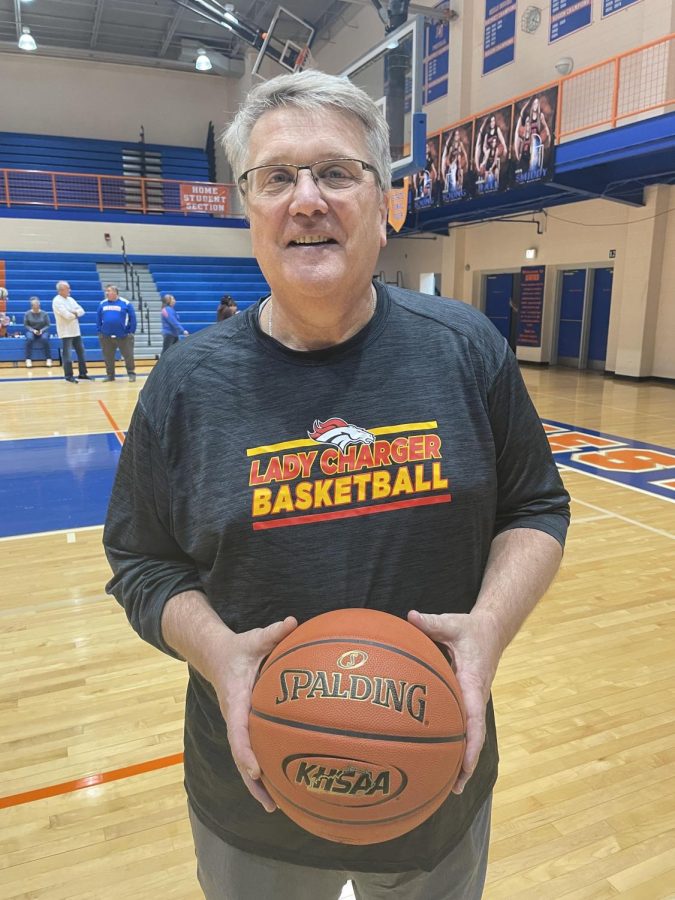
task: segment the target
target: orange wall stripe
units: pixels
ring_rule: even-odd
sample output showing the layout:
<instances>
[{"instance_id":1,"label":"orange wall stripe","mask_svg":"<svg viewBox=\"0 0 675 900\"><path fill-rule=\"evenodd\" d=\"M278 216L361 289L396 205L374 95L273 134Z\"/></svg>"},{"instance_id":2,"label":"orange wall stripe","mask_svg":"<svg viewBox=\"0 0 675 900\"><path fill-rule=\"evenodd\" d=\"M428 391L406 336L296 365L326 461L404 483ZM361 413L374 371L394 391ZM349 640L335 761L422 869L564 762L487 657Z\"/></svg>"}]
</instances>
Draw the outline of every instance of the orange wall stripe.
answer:
<instances>
[{"instance_id":1,"label":"orange wall stripe","mask_svg":"<svg viewBox=\"0 0 675 900\"><path fill-rule=\"evenodd\" d=\"M98 402L111 425L116 436L122 446L124 443L125 437L123 432L117 424L103 401L99 399Z\"/></svg>"},{"instance_id":2,"label":"orange wall stripe","mask_svg":"<svg viewBox=\"0 0 675 900\"><path fill-rule=\"evenodd\" d=\"M8 808L55 796L64 794L150 772L182 763L183 759L183 753L177 753L172 755L117 769L106 772L89 775L82 778L21 793L0 797L0 809Z\"/></svg>"}]
</instances>

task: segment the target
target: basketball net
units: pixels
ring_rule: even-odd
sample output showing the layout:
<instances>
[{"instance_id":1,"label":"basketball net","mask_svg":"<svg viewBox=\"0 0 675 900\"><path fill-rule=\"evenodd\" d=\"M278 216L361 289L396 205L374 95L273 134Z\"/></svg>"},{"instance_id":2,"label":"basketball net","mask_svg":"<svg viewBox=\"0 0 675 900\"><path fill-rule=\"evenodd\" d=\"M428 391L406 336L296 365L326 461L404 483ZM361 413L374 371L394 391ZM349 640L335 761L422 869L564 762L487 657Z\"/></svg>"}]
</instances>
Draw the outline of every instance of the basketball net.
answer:
<instances>
[{"instance_id":1,"label":"basketball net","mask_svg":"<svg viewBox=\"0 0 675 900\"><path fill-rule=\"evenodd\" d=\"M309 46L305 46L297 56L293 72L299 72L305 69L313 69L317 68L315 61L311 53Z\"/></svg>"}]
</instances>

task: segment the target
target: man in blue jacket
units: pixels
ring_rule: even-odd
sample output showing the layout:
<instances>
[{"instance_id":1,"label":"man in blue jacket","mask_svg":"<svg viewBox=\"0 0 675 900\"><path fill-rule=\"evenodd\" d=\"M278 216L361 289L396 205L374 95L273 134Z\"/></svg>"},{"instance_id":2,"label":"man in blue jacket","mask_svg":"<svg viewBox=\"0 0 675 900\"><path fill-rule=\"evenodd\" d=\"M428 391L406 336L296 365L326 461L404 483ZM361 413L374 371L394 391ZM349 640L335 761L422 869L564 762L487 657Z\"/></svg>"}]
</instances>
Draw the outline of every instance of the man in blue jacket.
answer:
<instances>
[{"instance_id":1,"label":"man in blue jacket","mask_svg":"<svg viewBox=\"0 0 675 900\"><path fill-rule=\"evenodd\" d=\"M130 382L136 381L134 354L134 336L137 324L134 306L127 300L119 296L119 291L116 285L110 284L105 287L106 299L100 302L97 312L97 328L106 368L106 376L103 381L115 381L115 352L118 347L123 357Z\"/></svg>"}]
</instances>

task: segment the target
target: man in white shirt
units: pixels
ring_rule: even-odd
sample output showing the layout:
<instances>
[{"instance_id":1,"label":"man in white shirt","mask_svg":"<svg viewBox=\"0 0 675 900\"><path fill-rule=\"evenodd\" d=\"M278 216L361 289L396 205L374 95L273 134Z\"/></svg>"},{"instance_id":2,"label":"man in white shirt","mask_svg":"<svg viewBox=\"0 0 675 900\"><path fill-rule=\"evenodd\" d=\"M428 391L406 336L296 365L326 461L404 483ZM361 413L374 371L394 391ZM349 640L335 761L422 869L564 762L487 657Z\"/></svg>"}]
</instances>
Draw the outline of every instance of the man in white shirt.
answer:
<instances>
[{"instance_id":1,"label":"man in white shirt","mask_svg":"<svg viewBox=\"0 0 675 900\"><path fill-rule=\"evenodd\" d=\"M65 380L71 383L79 383L73 375L72 352L73 348L77 355L79 371L79 379L92 380L87 374L86 359L80 331L79 318L85 314L85 310L70 295L70 285L65 281L61 280L56 283L57 295L53 298L52 305L58 336L62 342L62 357Z\"/></svg>"}]
</instances>

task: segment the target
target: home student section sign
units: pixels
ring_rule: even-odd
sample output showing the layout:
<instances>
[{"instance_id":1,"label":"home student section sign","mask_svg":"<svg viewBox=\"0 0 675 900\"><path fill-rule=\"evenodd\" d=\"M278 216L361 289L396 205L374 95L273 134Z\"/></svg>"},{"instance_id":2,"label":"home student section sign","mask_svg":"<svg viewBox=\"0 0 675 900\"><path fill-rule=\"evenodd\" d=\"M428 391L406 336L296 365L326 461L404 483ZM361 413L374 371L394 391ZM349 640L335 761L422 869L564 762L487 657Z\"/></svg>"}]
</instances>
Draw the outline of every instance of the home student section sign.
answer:
<instances>
[{"instance_id":1,"label":"home student section sign","mask_svg":"<svg viewBox=\"0 0 675 900\"><path fill-rule=\"evenodd\" d=\"M228 195L229 189L227 185L199 182L195 183L180 183L180 209L184 212L208 213L223 216L228 214Z\"/></svg>"}]
</instances>

